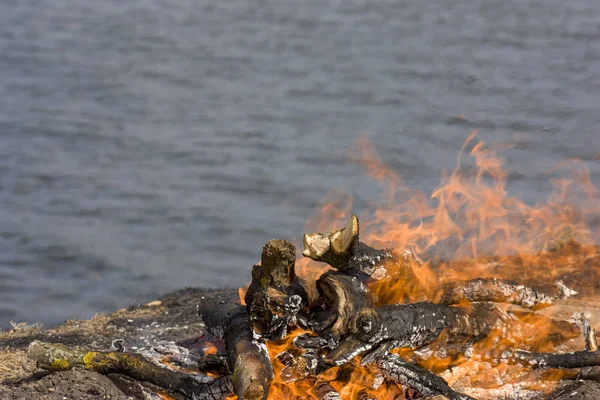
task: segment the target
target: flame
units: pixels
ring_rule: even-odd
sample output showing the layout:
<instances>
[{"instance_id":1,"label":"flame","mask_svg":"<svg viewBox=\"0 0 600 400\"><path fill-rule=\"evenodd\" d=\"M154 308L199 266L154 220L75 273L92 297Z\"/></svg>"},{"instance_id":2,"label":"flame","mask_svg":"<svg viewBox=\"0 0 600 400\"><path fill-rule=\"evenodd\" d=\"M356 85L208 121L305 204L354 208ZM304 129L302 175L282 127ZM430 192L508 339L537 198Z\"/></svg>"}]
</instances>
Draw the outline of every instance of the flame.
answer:
<instances>
[{"instance_id":1,"label":"flame","mask_svg":"<svg viewBox=\"0 0 600 400\"><path fill-rule=\"evenodd\" d=\"M584 286L582 291L600 311L600 301L594 300L600 288L600 258L596 247L600 228L588 226L589 221L600 221L600 194L583 162L576 160L564 161L548 172L554 189L546 202L530 205L507 192L508 174L494 147L477 140L477 130L469 135L457 157L456 167L449 173L443 173L440 185L429 195L406 186L399 174L384 164L371 143L365 138L359 139L349 151L349 157L364 167L367 175L383 186L381 202L373 203L361 216L361 241L374 247L390 249L407 264L390 268L408 268L414 272L410 280L371 286L377 298L389 303L433 299L438 284L474 278L491 277L515 280L522 284L552 284L561 278L567 285ZM510 305L515 317L484 340L472 345L470 357L446 349L441 340L417 351L396 350L404 357L439 374L457 388L499 388L512 385L546 393L569 372L535 371L501 361L504 353L516 349L560 352L581 349L583 342L578 332L549 317L562 311L524 312ZM370 397L380 399L403 399L402 390L395 384L374 385L375 373L354 363L347 366L332 368L321 378L329 380L344 399L356 399L359 391L366 391ZM325 197L315 214L306 223L305 232L330 232L344 226L351 214L353 198L347 193L336 188ZM294 330L283 340L266 343L276 370L269 399L315 398L311 383L304 381L285 383L280 376L283 365L275 356L292 348L292 340L302 331ZM302 257L297 262L297 275L313 282L330 267ZM581 308L589 303L569 303Z\"/></svg>"}]
</instances>

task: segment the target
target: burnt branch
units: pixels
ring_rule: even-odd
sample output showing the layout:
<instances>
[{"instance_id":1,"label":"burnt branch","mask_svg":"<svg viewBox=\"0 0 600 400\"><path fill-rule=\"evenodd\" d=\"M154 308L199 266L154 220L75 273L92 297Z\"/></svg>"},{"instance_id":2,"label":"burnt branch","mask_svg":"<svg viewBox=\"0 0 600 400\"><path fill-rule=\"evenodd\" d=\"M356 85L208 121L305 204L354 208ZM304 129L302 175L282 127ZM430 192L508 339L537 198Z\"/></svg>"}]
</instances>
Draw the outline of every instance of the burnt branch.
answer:
<instances>
[{"instance_id":1,"label":"burnt branch","mask_svg":"<svg viewBox=\"0 0 600 400\"><path fill-rule=\"evenodd\" d=\"M526 286L511 281L493 278L487 278L485 279L475 279L462 282L448 284L441 286L436 302L446 304L457 304L464 301L477 302L488 302L509 303L532 309L537 309L550 306L561 300L571 297L578 293L570 289L560 280L554 285Z\"/></svg>"},{"instance_id":2,"label":"burnt branch","mask_svg":"<svg viewBox=\"0 0 600 400\"><path fill-rule=\"evenodd\" d=\"M386 261L393 261L396 259L390 251L375 249L359 241L359 222L356 216L352 215L347 225L342 229L329 233L313 233L304 235L304 248L303 255L317 261L324 262L338 270L356 274L361 273L366 275L375 279L380 279L388 275L386 265Z\"/></svg>"},{"instance_id":3,"label":"burnt branch","mask_svg":"<svg viewBox=\"0 0 600 400\"><path fill-rule=\"evenodd\" d=\"M227 347L229 369L233 372L233 382L234 390L240 399L257 400L267 398L273 375L272 367L265 344L254 339L248 324L248 315L245 307L241 305L218 303L205 298L198 307L199 313L203 319L208 331L214 335L223 339Z\"/></svg>"},{"instance_id":4,"label":"burnt branch","mask_svg":"<svg viewBox=\"0 0 600 400\"><path fill-rule=\"evenodd\" d=\"M404 387L408 387L426 396L433 396L442 395L451 400L476 400L471 397L460 393L453 390L444 379L414 364L402 360L398 355L393 354L385 357L377 361L377 366L382 372L386 378L390 379Z\"/></svg>"},{"instance_id":5,"label":"burnt branch","mask_svg":"<svg viewBox=\"0 0 600 400\"><path fill-rule=\"evenodd\" d=\"M599 350L598 346L595 333L595 328L591 327L589 319L584 318L583 322L584 340L585 338L586 350L589 352L595 352Z\"/></svg>"},{"instance_id":6,"label":"burnt branch","mask_svg":"<svg viewBox=\"0 0 600 400\"><path fill-rule=\"evenodd\" d=\"M461 308L426 302L419 303L387 305L374 309L365 308L354 317L349 330L350 334L335 348L326 357L327 362L337 365L341 365L349 361L356 356L364 353L384 343L384 353L394 348L418 348L432 342L440 336L443 331L447 331L452 340L461 341L468 339L475 339L486 336L497 323L502 319L503 315L494 305L486 303L480 303L468 308ZM372 361L373 357L367 357L366 361Z\"/></svg>"},{"instance_id":7,"label":"burnt branch","mask_svg":"<svg viewBox=\"0 0 600 400\"><path fill-rule=\"evenodd\" d=\"M600 351L580 351L562 354L550 353L542 353L523 351L516 351L514 354L514 360L522 364L528 365L534 368L555 368L560 369L579 368L596 366L600 366Z\"/></svg>"},{"instance_id":8,"label":"burnt branch","mask_svg":"<svg viewBox=\"0 0 600 400\"><path fill-rule=\"evenodd\" d=\"M214 378L203 375L194 375L171 370L152 363L139 354L123 352L106 352L84 351L70 349L62 345L35 341L30 344L27 357L36 362L37 367L53 372L69 370L75 367L80 367L103 374L119 373L141 381L145 381L159 386L171 391L184 395L186 399L211 400L221 400L228 396L233 390L230 376Z\"/></svg>"}]
</instances>

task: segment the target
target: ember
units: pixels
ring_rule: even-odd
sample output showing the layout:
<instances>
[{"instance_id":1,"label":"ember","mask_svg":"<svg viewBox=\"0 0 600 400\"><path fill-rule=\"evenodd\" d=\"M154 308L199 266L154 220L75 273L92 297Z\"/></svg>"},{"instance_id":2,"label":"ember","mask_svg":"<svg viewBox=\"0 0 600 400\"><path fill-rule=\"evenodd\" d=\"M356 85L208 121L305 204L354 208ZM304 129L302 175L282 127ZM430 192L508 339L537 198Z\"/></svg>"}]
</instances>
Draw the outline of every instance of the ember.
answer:
<instances>
[{"instance_id":1,"label":"ember","mask_svg":"<svg viewBox=\"0 0 600 400\"><path fill-rule=\"evenodd\" d=\"M208 331L218 339L202 356L192 360L187 351L163 346L163 352L173 352L169 362L185 366L187 370L158 368L140 355L121 352L82 354L44 343L33 343L29 354L43 367L52 370L65 369L76 363L101 372L119 372L146 380L191 399L223 399L234 393L241 399L410 399L422 396L443 399L533 398L551 392L561 381L575 376L581 368L600 366L600 353L589 317L571 311L585 311L585 300L597 295L600 258L593 240L598 235L586 227L586 219L600 213L598 192L585 172L578 171L573 181L557 181L558 192L550 202L532 207L505 195L506 175L493 151L478 143L470 150L478 167L474 179L469 180L456 169L432 196L438 204L431 207L423 195L404 188L399 177L380 162L365 141L357 160L366 165L371 176L389 182L388 202L375 208L374 219L362 227L356 215L349 215L350 204L325 206L318 222L348 220L343 228L331 231L321 225L303 237L303 259L297 262L295 245L281 239L265 243L260 264L252 268L252 280L247 290L240 290L240 304L220 303L208 297L199 299L198 311ZM579 182L587 198L581 211L566 205L571 188ZM200 371L190 374L190 364ZM369 232L363 242L361 229Z\"/></svg>"}]
</instances>

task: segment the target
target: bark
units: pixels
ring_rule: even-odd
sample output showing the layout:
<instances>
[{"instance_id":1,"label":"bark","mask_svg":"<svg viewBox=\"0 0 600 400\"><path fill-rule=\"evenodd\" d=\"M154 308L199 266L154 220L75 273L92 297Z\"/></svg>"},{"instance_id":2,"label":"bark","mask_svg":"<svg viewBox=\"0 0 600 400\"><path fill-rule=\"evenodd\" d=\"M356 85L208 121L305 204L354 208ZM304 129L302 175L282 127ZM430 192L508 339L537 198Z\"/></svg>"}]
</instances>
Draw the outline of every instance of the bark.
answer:
<instances>
[{"instance_id":1,"label":"bark","mask_svg":"<svg viewBox=\"0 0 600 400\"><path fill-rule=\"evenodd\" d=\"M416 365L407 362L401 359L398 355L392 354L378 360L377 367L381 370L385 377L405 387L409 387L426 396L434 396L441 395L451 400L476 400L471 397L455 391L451 388L444 379Z\"/></svg>"},{"instance_id":2,"label":"bark","mask_svg":"<svg viewBox=\"0 0 600 400\"><path fill-rule=\"evenodd\" d=\"M146 381L164 388L170 391L182 394L188 399L209 400L225 399L233 390L230 376L213 378L202 375L193 375L175 371L157 365L147 360L139 354L123 352L102 352L73 350L59 344L52 344L35 341L29 346L28 357L36 362L37 367L53 372L69 370L75 367L80 367L103 374L119 373L141 381Z\"/></svg>"},{"instance_id":3,"label":"bark","mask_svg":"<svg viewBox=\"0 0 600 400\"><path fill-rule=\"evenodd\" d=\"M288 326L295 325L298 312L309 305L305 282L296 276L295 269L296 250L294 245L284 240L269 240L262 249L261 265L254 265L252 273L252 280L245 297L250 327L255 334L265 339L276 340L284 337L287 333Z\"/></svg>"},{"instance_id":4,"label":"bark","mask_svg":"<svg viewBox=\"0 0 600 400\"><path fill-rule=\"evenodd\" d=\"M208 331L214 335L223 339L226 345L228 356L228 365L233 374L233 382L234 390L240 399L255 400L266 399L268 394L273 375L272 367L265 344L253 338L253 334L248 325L248 315L245 307L241 305L216 303L210 299L204 299L198 306L198 311L203 319Z\"/></svg>"},{"instance_id":5,"label":"bark","mask_svg":"<svg viewBox=\"0 0 600 400\"><path fill-rule=\"evenodd\" d=\"M443 285L440 289L436 302L446 304L457 304L464 301L475 302L487 301L488 302L509 303L532 309L538 309L550 306L561 300L574 296L578 293L565 286L563 282L559 281L554 285L527 286L521 285L511 281L493 278L475 279L462 282Z\"/></svg>"},{"instance_id":6,"label":"bark","mask_svg":"<svg viewBox=\"0 0 600 400\"><path fill-rule=\"evenodd\" d=\"M335 348L327 356L325 361L337 365L341 365L349 361L356 356L364 353L381 345L386 347L382 355L394 348L417 348L433 342L445 330L453 341L461 341L483 337L502 319L502 314L494 305L486 303L479 303L470 308L460 308L426 302L421 303L385 305L376 309L365 308L354 317L349 330L350 334ZM368 362L372 361L375 357L368 357L363 361Z\"/></svg>"}]
</instances>

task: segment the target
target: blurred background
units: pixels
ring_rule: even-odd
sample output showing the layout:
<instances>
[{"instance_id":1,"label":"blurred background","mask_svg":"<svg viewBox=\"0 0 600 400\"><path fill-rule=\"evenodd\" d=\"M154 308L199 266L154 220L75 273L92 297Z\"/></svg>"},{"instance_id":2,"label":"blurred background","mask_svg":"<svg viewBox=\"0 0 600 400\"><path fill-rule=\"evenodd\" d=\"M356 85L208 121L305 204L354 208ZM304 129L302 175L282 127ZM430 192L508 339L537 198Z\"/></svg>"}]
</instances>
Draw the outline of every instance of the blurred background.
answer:
<instances>
[{"instance_id":1,"label":"blurred background","mask_svg":"<svg viewBox=\"0 0 600 400\"><path fill-rule=\"evenodd\" d=\"M471 131L478 128L481 141L512 145L501 152L509 174L508 191L530 204L546 199L551 188L548 171L560 160L576 158L585 162L595 183L600 177L600 2L593 0L556 1L508 0L445 1L283 0L123 0L103 2L14 0L0 3L0 328L10 328L9 320L56 324L68 318L88 318L99 312L108 312L184 286L236 287L249 282L251 265L259 259L262 245L272 237L300 241L305 222L328 192L336 187L353 195L355 212L361 212L378 191L346 153L359 137L366 137L387 164L403 176L407 186L430 193L439 183L441 170L452 169L461 146Z\"/></svg>"}]
</instances>

